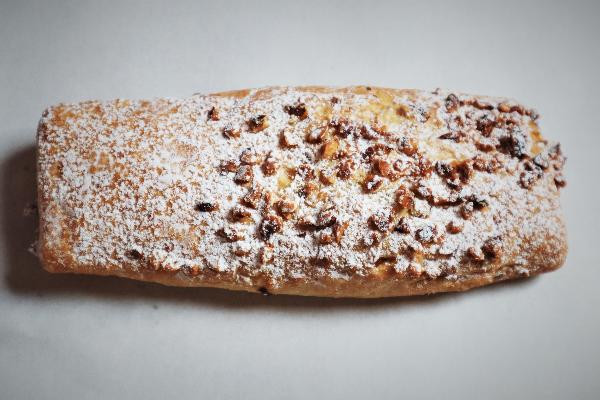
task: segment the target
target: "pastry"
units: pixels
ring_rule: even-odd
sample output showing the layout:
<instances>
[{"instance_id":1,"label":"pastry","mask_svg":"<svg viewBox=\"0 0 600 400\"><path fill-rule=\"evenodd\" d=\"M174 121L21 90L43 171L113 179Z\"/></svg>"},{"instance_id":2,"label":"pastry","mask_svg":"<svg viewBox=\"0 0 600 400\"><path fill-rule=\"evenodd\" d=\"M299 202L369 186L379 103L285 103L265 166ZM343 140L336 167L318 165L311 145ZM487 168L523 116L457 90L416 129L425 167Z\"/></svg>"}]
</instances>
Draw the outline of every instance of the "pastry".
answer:
<instances>
[{"instance_id":1,"label":"pastry","mask_svg":"<svg viewBox=\"0 0 600 400\"><path fill-rule=\"evenodd\" d=\"M207 286L264 293L346 297L378 297L411 295L463 290L513 278L531 276L561 267L568 251L558 192L566 184L562 172L565 159L559 146L543 138L537 125L538 113L511 100L441 91L400 90L358 86L343 88L313 87L275 87L193 96L182 99L92 101L52 106L43 113L38 130L38 157L39 257L47 271L119 276L177 286Z\"/></svg>"}]
</instances>

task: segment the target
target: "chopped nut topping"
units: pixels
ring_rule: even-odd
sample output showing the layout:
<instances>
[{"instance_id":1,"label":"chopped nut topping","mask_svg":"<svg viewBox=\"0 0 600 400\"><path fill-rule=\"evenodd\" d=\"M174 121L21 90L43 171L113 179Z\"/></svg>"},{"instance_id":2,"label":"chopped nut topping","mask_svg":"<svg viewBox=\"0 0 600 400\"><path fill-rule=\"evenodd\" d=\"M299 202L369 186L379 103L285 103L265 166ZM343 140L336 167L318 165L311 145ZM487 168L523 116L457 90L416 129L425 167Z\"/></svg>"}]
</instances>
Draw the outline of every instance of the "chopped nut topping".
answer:
<instances>
[{"instance_id":1,"label":"chopped nut topping","mask_svg":"<svg viewBox=\"0 0 600 400\"><path fill-rule=\"evenodd\" d=\"M453 112L457 110L460 104L460 102L458 98L455 94L449 94L446 99L445 102L445 107L448 113L449 112Z\"/></svg>"},{"instance_id":2,"label":"chopped nut topping","mask_svg":"<svg viewBox=\"0 0 600 400\"><path fill-rule=\"evenodd\" d=\"M354 170L354 163L351 159L347 159L338 164L337 171L337 175L340 179L345 180L349 179L353 174Z\"/></svg>"},{"instance_id":3,"label":"chopped nut topping","mask_svg":"<svg viewBox=\"0 0 600 400\"><path fill-rule=\"evenodd\" d=\"M502 246L500 245L502 244L499 236L495 236L486 240L481 248L481 249L484 254L486 258L493 259L497 258L500 255Z\"/></svg>"},{"instance_id":4,"label":"chopped nut topping","mask_svg":"<svg viewBox=\"0 0 600 400\"><path fill-rule=\"evenodd\" d=\"M559 188L565 187L567 182L566 181L566 180L562 174L557 174L554 178L555 185Z\"/></svg>"},{"instance_id":5,"label":"chopped nut topping","mask_svg":"<svg viewBox=\"0 0 600 400\"><path fill-rule=\"evenodd\" d=\"M265 240L269 240L273 234L280 232L283 226L283 222L281 218L277 216L273 215L267 215L261 223L259 227L259 231L261 238Z\"/></svg>"},{"instance_id":6,"label":"chopped nut topping","mask_svg":"<svg viewBox=\"0 0 600 400\"><path fill-rule=\"evenodd\" d=\"M438 175L442 177L448 177L452 174L452 169L450 165L446 162L441 161L437 161L435 164L435 169Z\"/></svg>"},{"instance_id":7,"label":"chopped nut topping","mask_svg":"<svg viewBox=\"0 0 600 400\"><path fill-rule=\"evenodd\" d=\"M327 174L325 171L321 170L320 172L319 170L319 181L323 184L328 186L329 185L333 185L331 184L335 183L335 177L336 176Z\"/></svg>"},{"instance_id":8,"label":"chopped nut topping","mask_svg":"<svg viewBox=\"0 0 600 400\"><path fill-rule=\"evenodd\" d=\"M218 110L214 107L213 107L209 110L208 115L208 120L214 121L218 121L219 119L219 115Z\"/></svg>"},{"instance_id":9,"label":"chopped nut topping","mask_svg":"<svg viewBox=\"0 0 600 400\"><path fill-rule=\"evenodd\" d=\"M239 184L247 184L251 182L252 182L253 178L254 178L252 166L248 165L243 165L238 168L238 169L234 177L234 182L238 183Z\"/></svg>"},{"instance_id":10,"label":"chopped nut topping","mask_svg":"<svg viewBox=\"0 0 600 400\"><path fill-rule=\"evenodd\" d=\"M317 144L322 143L327 134L327 131L326 127L317 127L315 128L314 128L307 134L305 139L308 143L313 144Z\"/></svg>"},{"instance_id":11,"label":"chopped nut topping","mask_svg":"<svg viewBox=\"0 0 600 400\"><path fill-rule=\"evenodd\" d=\"M298 166L297 170L289 171L289 176L293 176L297 173L301 179L302 178L305 181L309 181L315 178L315 176L314 169L309 165L304 163L299 166Z\"/></svg>"},{"instance_id":12,"label":"chopped nut topping","mask_svg":"<svg viewBox=\"0 0 600 400\"><path fill-rule=\"evenodd\" d=\"M497 138L493 137L480 137L475 139L475 146L480 150L485 152L489 152L495 150L500 144L499 140Z\"/></svg>"},{"instance_id":13,"label":"chopped nut topping","mask_svg":"<svg viewBox=\"0 0 600 400\"><path fill-rule=\"evenodd\" d=\"M403 153L408 156L411 156L418 152L418 144L416 140L417 139L405 137L400 138L397 143L398 145L398 149Z\"/></svg>"},{"instance_id":14,"label":"chopped nut topping","mask_svg":"<svg viewBox=\"0 0 600 400\"><path fill-rule=\"evenodd\" d=\"M237 241L244 240L244 235L240 232L233 228L228 227L224 227L216 231L217 235L225 239L226 241L231 242L235 242Z\"/></svg>"},{"instance_id":15,"label":"chopped nut topping","mask_svg":"<svg viewBox=\"0 0 600 400\"><path fill-rule=\"evenodd\" d=\"M134 260L138 260L142 259L142 254L137 250L133 249L128 251L127 250L126 255L127 257Z\"/></svg>"},{"instance_id":16,"label":"chopped nut topping","mask_svg":"<svg viewBox=\"0 0 600 400\"><path fill-rule=\"evenodd\" d=\"M405 187L404 186L400 186L396 192L395 199L396 197L396 204L402 208L403 209L410 209L413 207L413 203L414 201L412 192Z\"/></svg>"},{"instance_id":17,"label":"chopped nut topping","mask_svg":"<svg viewBox=\"0 0 600 400\"><path fill-rule=\"evenodd\" d=\"M275 203L276 212L277 211L280 216L287 220L289 220L293 215L296 211L298 207L296 203L292 201L286 200L280 200Z\"/></svg>"},{"instance_id":18,"label":"chopped nut topping","mask_svg":"<svg viewBox=\"0 0 600 400\"><path fill-rule=\"evenodd\" d=\"M363 188L364 192L369 193L373 193L380 189L383 184L384 180L380 177L375 175L369 174L367 176L363 182Z\"/></svg>"},{"instance_id":19,"label":"chopped nut topping","mask_svg":"<svg viewBox=\"0 0 600 400\"><path fill-rule=\"evenodd\" d=\"M316 225L318 228L322 228L329 227L335 224L337 220L337 218L333 210L329 209L325 209L320 211L317 217L316 221Z\"/></svg>"},{"instance_id":20,"label":"chopped nut topping","mask_svg":"<svg viewBox=\"0 0 600 400\"><path fill-rule=\"evenodd\" d=\"M300 190L298 194L302 197L307 198L311 196L313 194L318 190L318 186L315 183L311 182L307 182Z\"/></svg>"},{"instance_id":21,"label":"chopped nut topping","mask_svg":"<svg viewBox=\"0 0 600 400\"><path fill-rule=\"evenodd\" d=\"M481 155L477 156L473 159L473 166L476 170L485 172L492 173L496 171L502 167L502 162L500 159L501 156L497 153L495 157L485 158Z\"/></svg>"},{"instance_id":22,"label":"chopped nut topping","mask_svg":"<svg viewBox=\"0 0 600 400\"><path fill-rule=\"evenodd\" d=\"M522 172L520 176L520 183L522 187L527 189L534 185L537 180L541 178L543 174L542 169L537 165L530 161L526 161L523 165L524 165L525 171Z\"/></svg>"},{"instance_id":23,"label":"chopped nut topping","mask_svg":"<svg viewBox=\"0 0 600 400\"><path fill-rule=\"evenodd\" d=\"M476 99L469 101L469 104L478 109L483 110L492 110L494 107L490 104L479 100L479 99Z\"/></svg>"},{"instance_id":24,"label":"chopped nut topping","mask_svg":"<svg viewBox=\"0 0 600 400\"><path fill-rule=\"evenodd\" d=\"M247 124L250 132L256 133L262 131L268 127L269 123L266 115L259 115L247 121Z\"/></svg>"},{"instance_id":25,"label":"chopped nut topping","mask_svg":"<svg viewBox=\"0 0 600 400\"><path fill-rule=\"evenodd\" d=\"M438 138L440 139L447 140L451 140L457 142L459 142L464 136L463 132L457 131L451 131L446 133L439 136Z\"/></svg>"},{"instance_id":26,"label":"chopped nut topping","mask_svg":"<svg viewBox=\"0 0 600 400\"><path fill-rule=\"evenodd\" d=\"M220 165L220 167L221 171L228 172L236 172L238 167L238 166L236 162L232 160L227 160L229 161L223 161Z\"/></svg>"},{"instance_id":27,"label":"chopped nut topping","mask_svg":"<svg viewBox=\"0 0 600 400\"><path fill-rule=\"evenodd\" d=\"M372 127L362 126L359 131L360 131L360 135L365 139L368 140L372 140L377 138L378 136L378 132L374 129Z\"/></svg>"},{"instance_id":28,"label":"chopped nut topping","mask_svg":"<svg viewBox=\"0 0 600 400\"><path fill-rule=\"evenodd\" d=\"M416 239L422 243L431 243L435 240L437 233L437 227L433 226L426 225L415 232Z\"/></svg>"},{"instance_id":29,"label":"chopped nut topping","mask_svg":"<svg viewBox=\"0 0 600 400\"><path fill-rule=\"evenodd\" d=\"M337 221L333 226L333 232L336 243L340 243L345 232L349 225L349 222L341 222Z\"/></svg>"},{"instance_id":30,"label":"chopped nut topping","mask_svg":"<svg viewBox=\"0 0 600 400\"><path fill-rule=\"evenodd\" d=\"M251 223L255 222L253 220L250 212L240 207L235 207L230 210L230 218L233 222L246 223Z\"/></svg>"},{"instance_id":31,"label":"chopped nut topping","mask_svg":"<svg viewBox=\"0 0 600 400\"><path fill-rule=\"evenodd\" d=\"M275 162L272 158L268 157L269 158L266 158L261 167L262 173L266 176L271 176L275 174L277 170L277 166Z\"/></svg>"},{"instance_id":32,"label":"chopped nut topping","mask_svg":"<svg viewBox=\"0 0 600 400\"><path fill-rule=\"evenodd\" d=\"M247 206L254 209L258 209L264 194L263 189L259 187L255 187L250 189L248 193L242 198L242 203Z\"/></svg>"},{"instance_id":33,"label":"chopped nut topping","mask_svg":"<svg viewBox=\"0 0 600 400\"><path fill-rule=\"evenodd\" d=\"M474 207L472 202L468 202L464 204L463 204L460 210L460 212L461 216L465 219L469 219L473 216Z\"/></svg>"},{"instance_id":34,"label":"chopped nut topping","mask_svg":"<svg viewBox=\"0 0 600 400\"><path fill-rule=\"evenodd\" d=\"M545 169L549 168L549 159L548 155L544 153L540 153L533 158L533 163L537 165L539 167L545 170Z\"/></svg>"},{"instance_id":35,"label":"chopped nut topping","mask_svg":"<svg viewBox=\"0 0 600 400\"><path fill-rule=\"evenodd\" d=\"M210 212L217 211L219 208L218 204L214 203L204 202L199 202L201 203L197 203L195 207L196 211L203 212Z\"/></svg>"},{"instance_id":36,"label":"chopped nut topping","mask_svg":"<svg viewBox=\"0 0 600 400\"><path fill-rule=\"evenodd\" d=\"M463 229L464 225L461 221L453 220L447 224L446 228L448 232L452 234L456 234L460 233Z\"/></svg>"},{"instance_id":37,"label":"chopped nut topping","mask_svg":"<svg viewBox=\"0 0 600 400\"><path fill-rule=\"evenodd\" d=\"M242 152L240 156L240 160L243 164L252 165L260 163L263 159L265 157L255 152L252 149L248 148Z\"/></svg>"},{"instance_id":38,"label":"chopped nut topping","mask_svg":"<svg viewBox=\"0 0 600 400\"><path fill-rule=\"evenodd\" d=\"M485 260L485 256L483 252L480 248L475 247L471 247L467 249L467 256L473 260L478 262L483 261Z\"/></svg>"},{"instance_id":39,"label":"chopped nut topping","mask_svg":"<svg viewBox=\"0 0 600 400\"><path fill-rule=\"evenodd\" d=\"M259 263L263 265L271 263L273 261L274 255L273 246L271 245L266 245L260 249L259 252ZM261 293L263 293L265 289L261 287Z\"/></svg>"},{"instance_id":40,"label":"chopped nut topping","mask_svg":"<svg viewBox=\"0 0 600 400\"><path fill-rule=\"evenodd\" d=\"M334 132L334 134L342 138L346 138L355 132L355 127L352 125L346 120L338 120L336 121L331 121L329 125L329 126L333 128Z\"/></svg>"},{"instance_id":41,"label":"chopped nut topping","mask_svg":"<svg viewBox=\"0 0 600 400\"><path fill-rule=\"evenodd\" d=\"M500 103L499 105L498 103L497 109L501 112L506 113L510 112L510 105L509 105L506 103Z\"/></svg>"},{"instance_id":42,"label":"chopped nut topping","mask_svg":"<svg viewBox=\"0 0 600 400\"><path fill-rule=\"evenodd\" d=\"M332 233L326 232L322 232L320 235L319 240L319 244L329 244L333 243L334 239Z\"/></svg>"},{"instance_id":43,"label":"chopped nut topping","mask_svg":"<svg viewBox=\"0 0 600 400\"><path fill-rule=\"evenodd\" d=\"M375 169L379 175L383 176L384 177L390 177L392 174L392 168L391 164L387 161L383 159L376 159L374 162Z\"/></svg>"},{"instance_id":44,"label":"chopped nut topping","mask_svg":"<svg viewBox=\"0 0 600 400\"><path fill-rule=\"evenodd\" d=\"M307 118L308 114L304 103L300 103L294 106L285 106L284 108L285 112L291 115L297 116L299 120L303 120Z\"/></svg>"},{"instance_id":45,"label":"chopped nut topping","mask_svg":"<svg viewBox=\"0 0 600 400\"><path fill-rule=\"evenodd\" d=\"M337 139L333 139L325 142L322 146L320 150L321 156L324 159L329 159L333 158L337 151L339 147L339 142Z\"/></svg>"},{"instance_id":46,"label":"chopped nut topping","mask_svg":"<svg viewBox=\"0 0 600 400\"><path fill-rule=\"evenodd\" d=\"M477 121L477 130L480 131L483 136L489 136L496 125L496 121L491 119L486 115L478 120Z\"/></svg>"},{"instance_id":47,"label":"chopped nut topping","mask_svg":"<svg viewBox=\"0 0 600 400\"><path fill-rule=\"evenodd\" d=\"M411 232L411 228L409 223L408 222L406 217L402 217L394 229L395 232L397 232L405 234L410 234Z\"/></svg>"},{"instance_id":48,"label":"chopped nut topping","mask_svg":"<svg viewBox=\"0 0 600 400\"><path fill-rule=\"evenodd\" d=\"M368 219L369 228L377 230L381 232L387 232L389 229L389 225L391 221L390 215L383 212L379 212L371 215Z\"/></svg>"},{"instance_id":49,"label":"chopped nut topping","mask_svg":"<svg viewBox=\"0 0 600 400\"><path fill-rule=\"evenodd\" d=\"M502 152L507 153L516 158L523 158L526 154L526 143L524 137L521 133L511 132L508 135L504 136L499 139L500 143L498 150Z\"/></svg>"},{"instance_id":50,"label":"chopped nut topping","mask_svg":"<svg viewBox=\"0 0 600 400\"><path fill-rule=\"evenodd\" d=\"M293 135L288 131L284 129L280 132L279 141L280 146L284 148L293 148L298 147L299 143Z\"/></svg>"},{"instance_id":51,"label":"chopped nut topping","mask_svg":"<svg viewBox=\"0 0 600 400\"><path fill-rule=\"evenodd\" d=\"M241 135L240 131L232 128L230 127L225 127L222 132L225 137L229 139L232 139L239 138Z\"/></svg>"}]
</instances>

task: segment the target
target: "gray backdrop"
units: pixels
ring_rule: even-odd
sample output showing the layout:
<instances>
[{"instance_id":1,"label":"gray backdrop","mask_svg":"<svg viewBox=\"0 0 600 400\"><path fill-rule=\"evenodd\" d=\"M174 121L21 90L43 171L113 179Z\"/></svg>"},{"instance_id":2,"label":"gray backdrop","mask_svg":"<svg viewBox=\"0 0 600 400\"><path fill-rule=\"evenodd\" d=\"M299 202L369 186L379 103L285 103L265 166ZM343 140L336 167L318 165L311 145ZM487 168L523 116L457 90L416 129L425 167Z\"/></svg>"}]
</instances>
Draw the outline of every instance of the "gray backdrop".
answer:
<instances>
[{"instance_id":1,"label":"gray backdrop","mask_svg":"<svg viewBox=\"0 0 600 400\"><path fill-rule=\"evenodd\" d=\"M207 398L327 398L340 399L401 398L600 398L598 240L600 223L598 190L599 114L600 7L598 2L524 2L520 1L426 2L211 2L0 2L0 397L6 399ZM48 275L25 250L32 238L33 221L21 216L21 210L34 194L34 134L41 111L52 103L96 98L172 96L275 84L371 85L431 89L439 86L469 92L513 97L540 110L542 130L548 138L561 140L567 157L567 186L562 195L569 230L570 252L565 268L540 278L476 290L469 293L368 301L262 296L205 289L177 289L110 278Z\"/></svg>"}]
</instances>

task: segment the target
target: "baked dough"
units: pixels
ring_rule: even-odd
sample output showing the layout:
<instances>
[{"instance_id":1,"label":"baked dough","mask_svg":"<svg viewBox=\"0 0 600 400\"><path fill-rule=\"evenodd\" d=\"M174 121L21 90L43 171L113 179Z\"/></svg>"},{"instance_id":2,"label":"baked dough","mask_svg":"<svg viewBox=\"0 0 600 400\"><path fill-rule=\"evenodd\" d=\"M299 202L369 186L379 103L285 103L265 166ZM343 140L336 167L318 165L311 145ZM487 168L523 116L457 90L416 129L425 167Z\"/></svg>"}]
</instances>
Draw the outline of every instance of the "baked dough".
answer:
<instances>
[{"instance_id":1,"label":"baked dough","mask_svg":"<svg viewBox=\"0 0 600 400\"><path fill-rule=\"evenodd\" d=\"M563 265L567 250L566 234L559 201L559 189L566 184L561 173L564 162L559 146L540 137L536 112L507 99L434 91L400 90L360 86L343 88L313 87L277 87L193 96L182 99L92 101L52 106L44 112L38 128L38 202L40 214L38 253L46 271L112 275L179 286L205 286L266 293L343 297L385 297L456 291L553 270Z\"/></svg>"}]
</instances>

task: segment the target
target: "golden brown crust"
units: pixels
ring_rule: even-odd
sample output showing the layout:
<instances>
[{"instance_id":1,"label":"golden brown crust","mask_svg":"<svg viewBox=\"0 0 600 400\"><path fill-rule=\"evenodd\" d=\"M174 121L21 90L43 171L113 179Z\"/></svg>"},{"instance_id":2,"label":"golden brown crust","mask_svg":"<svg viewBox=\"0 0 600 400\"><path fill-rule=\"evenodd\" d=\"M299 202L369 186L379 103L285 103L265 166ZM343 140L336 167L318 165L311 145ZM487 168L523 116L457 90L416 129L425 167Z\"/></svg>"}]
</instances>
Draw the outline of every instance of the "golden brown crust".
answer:
<instances>
[{"instance_id":1,"label":"golden brown crust","mask_svg":"<svg viewBox=\"0 0 600 400\"><path fill-rule=\"evenodd\" d=\"M39 255L47 271L113 275L177 286L206 286L262 292L339 297L382 297L465 290L503 280L538 274L561 267L566 256L566 236L559 203L564 157L539 134L535 112L509 100L440 92L427 92L358 86L346 88L309 87L244 90L175 100L91 102L53 107L43 114L38 133L38 198L40 213Z\"/></svg>"}]
</instances>

